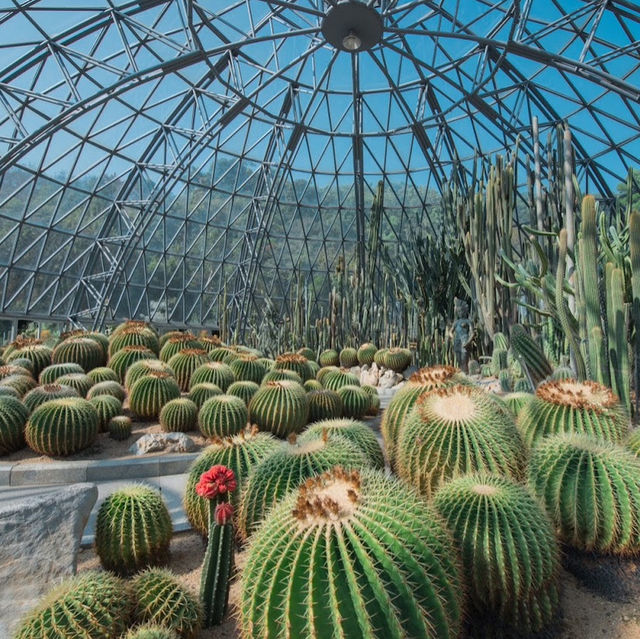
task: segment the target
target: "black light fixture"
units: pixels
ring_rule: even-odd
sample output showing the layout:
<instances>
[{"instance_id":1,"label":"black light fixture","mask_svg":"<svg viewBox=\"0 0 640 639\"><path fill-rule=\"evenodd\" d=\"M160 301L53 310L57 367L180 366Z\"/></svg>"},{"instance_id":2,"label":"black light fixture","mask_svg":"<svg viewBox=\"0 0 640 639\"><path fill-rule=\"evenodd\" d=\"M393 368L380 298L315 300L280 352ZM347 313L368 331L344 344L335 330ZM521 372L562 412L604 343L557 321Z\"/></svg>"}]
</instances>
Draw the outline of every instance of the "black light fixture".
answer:
<instances>
[{"instance_id":1,"label":"black light fixture","mask_svg":"<svg viewBox=\"0 0 640 639\"><path fill-rule=\"evenodd\" d=\"M348 0L331 6L322 23L322 32L327 41L339 50L355 53L369 49L379 43L382 38L383 30L383 24L381 16L374 8L356 0Z\"/></svg>"}]
</instances>

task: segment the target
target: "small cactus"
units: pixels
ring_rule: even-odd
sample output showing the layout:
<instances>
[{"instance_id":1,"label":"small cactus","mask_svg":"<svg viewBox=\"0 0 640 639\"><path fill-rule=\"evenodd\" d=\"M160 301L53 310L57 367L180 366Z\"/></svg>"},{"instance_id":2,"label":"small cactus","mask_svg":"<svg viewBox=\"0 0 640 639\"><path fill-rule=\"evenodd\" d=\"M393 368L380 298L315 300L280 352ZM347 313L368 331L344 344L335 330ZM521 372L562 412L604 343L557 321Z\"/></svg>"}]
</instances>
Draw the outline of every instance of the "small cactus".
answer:
<instances>
[{"instance_id":1,"label":"small cactus","mask_svg":"<svg viewBox=\"0 0 640 639\"><path fill-rule=\"evenodd\" d=\"M296 373L294 371L281 369L276 371L275 369L267 372L263 378L261 384L263 386L270 382L289 381L293 381L301 385L304 383L301 377Z\"/></svg>"},{"instance_id":2,"label":"small cactus","mask_svg":"<svg viewBox=\"0 0 640 639\"><path fill-rule=\"evenodd\" d=\"M143 359L131 365L126 372L124 383L125 387L129 392L137 380L152 372L158 372L167 373L174 377L174 372L169 365L157 359Z\"/></svg>"},{"instance_id":3,"label":"small cactus","mask_svg":"<svg viewBox=\"0 0 640 639\"><path fill-rule=\"evenodd\" d=\"M264 376L267 372L267 370L263 364L259 362L259 358L253 355L244 355L235 360L229 365L234 375L235 380L244 381L251 381L259 384Z\"/></svg>"},{"instance_id":4,"label":"small cactus","mask_svg":"<svg viewBox=\"0 0 640 639\"><path fill-rule=\"evenodd\" d=\"M201 366L209 362L207 352L202 349L196 349L190 348L181 350L170 359L168 363L175 373L175 377L180 387L183 392L188 392L190 386L192 374Z\"/></svg>"},{"instance_id":5,"label":"small cactus","mask_svg":"<svg viewBox=\"0 0 640 639\"><path fill-rule=\"evenodd\" d=\"M313 378L313 373L308 363L308 359L303 356L295 353L286 353L276 358L273 370L286 370L295 372L303 382Z\"/></svg>"},{"instance_id":6,"label":"small cactus","mask_svg":"<svg viewBox=\"0 0 640 639\"><path fill-rule=\"evenodd\" d=\"M248 410L245 404L240 398L231 395L221 394L208 399L202 406L198 415L198 424L201 432L208 438L219 437L219 438L230 437L241 432L246 428L248 420Z\"/></svg>"},{"instance_id":7,"label":"small cactus","mask_svg":"<svg viewBox=\"0 0 640 639\"><path fill-rule=\"evenodd\" d=\"M320 380L324 387L330 390L338 391L342 386L360 386L360 382L357 376L352 373L347 369L339 369L327 372Z\"/></svg>"},{"instance_id":8,"label":"small cactus","mask_svg":"<svg viewBox=\"0 0 640 639\"><path fill-rule=\"evenodd\" d=\"M207 400L215 396L223 394L223 391L216 385L212 383L202 382L191 386L191 389L188 396L196 405L199 410Z\"/></svg>"},{"instance_id":9,"label":"small cactus","mask_svg":"<svg viewBox=\"0 0 640 639\"><path fill-rule=\"evenodd\" d=\"M110 438L119 441L123 441L127 439L131 436L132 422L128 416L121 415L113 416L108 423L106 429Z\"/></svg>"},{"instance_id":10,"label":"small cactus","mask_svg":"<svg viewBox=\"0 0 640 639\"><path fill-rule=\"evenodd\" d=\"M307 422L309 410L309 405L306 393L301 385L292 381L282 381L280 382L268 382L262 386L252 399L249 405L249 419L252 424L256 424L260 430L271 431L276 437L285 438L290 434L299 432L303 429Z\"/></svg>"},{"instance_id":11,"label":"small cactus","mask_svg":"<svg viewBox=\"0 0 640 639\"><path fill-rule=\"evenodd\" d=\"M137 380L130 391L129 400L129 404L130 410L142 419L148 420L157 419L163 406L169 401L181 397L180 388L174 378L167 373L157 372L152 372L147 375Z\"/></svg>"},{"instance_id":12,"label":"small cactus","mask_svg":"<svg viewBox=\"0 0 640 639\"><path fill-rule=\"evenodd\" d=\"M29 414L29 409L17 398L5 395L0 397L0 455L6 455L21 449L25 446L24 430Z\"/></svg>"},{"instance_id":13,"label":"small cactus","mask_svg":"<svg viewBox=\"0 0 640 639\"><path fill-rule=\"evenodd\" d=\"M332 349L328 349L321 352L318 358L318 362L321 367L332 366L338 366L340 362L339 361L339 356L338 352Z\"/></svg>"},{"instance_id":14,"label":"small cactus","mask_svg":"<svg viewBox=\"0 0 640 639\"><path fill-rule=\"evenodd\" d=\"M391 348L384 354L383 361L383 365L397 373L402 373L411 363L411 355L407 353L406 349L395 348Z\"/></svg>"},{"instance_id":15,"label":"small cactus","mask_svg":"<svg viewBox=\"0 0 640 639\"><path fill-rule=\"evenodd\" d=\"M159 422L164 432L186 432L196 430L197 426L198 412L198 406L191 399L185 398L177 398L167 402L162 408L159 415Z\"/></svg>"},{"instance_id":16,"label":"small cactus","mask_svg":"<svg viewBox=\"0 0 640 639\"><path fill-rule=\"evenodd\" d=\"M108 365L116 374L120 383L124 383L126 373L129 367L139 361L147 359L154 359L155 355L151 350L143 346L127 346L115 353L109 360Z\"/></svg>"},{"instance_id":17,"label":"small cactus","mask_svg":"<svg viewBox=\"0 0 640 639\"><path fill-rule=\"evenodd\" d=\"M374 361L375 355L378 349L374 344L370 343L365 343L360 346L357 352L357 358L359 365L363 366L366 365L370 366Z\"/></svg>"},{"instance_id":18,"label":"small cactus","mask_svg":"<svg viewBox=\"0 0 640 639\"><path fill-rule=\"evenodd\" d=\"M239 397L244 401L246 406L248 406L251 399L259 389L259 385L257 383L245 381L237 381L230 385L227 390L227 394Z\"/></svg>"},{"instance_id":19,"label":"small cactus","mask_svg":"<svg viewBox=\"0 0 640 639\"><path fill-rule=\"evenodd\" d=\"M341 350L339 356L339 365L344 368L350 368L358 366L358 357L356 349L350 347L346 347Z\"/></svg>"},{"instance_id":20,"label":"small cactus","mask_svg":"<svg viewBox=\"0 0 640 639\"><path fill-rule=\"evenodd\" d=\"M309 405L309 416L308 421L311 423L327 419L338 418L342 416L343 412L343 404L340 395L335 391L325 389L314 391L309 392L307 396Z\"/></svg>"},{"instance_id":21,"label":"small cactus","mask_svg":"<svg viewBox=\"0 0 640 639\"><path fill-rule=\"evenodd\" d=\"M172 630L156 624L144 624L146 625L137 626L129 630L129 631L124 637L124 639L179 639L177 634Z\"/></svg>"},{"instance_id":22,"label":"small cactus","mask_svg":"<svg viewBox=\"0 0 640 639\"><path fill-rule=\"evenodd\" d=\"M514 415L517 417L522 409L534 396L533 394L526 392L513 392L504 396L503 400Z\"/></svg>"},{"instance_id":23,"label":"small cactus","mask_svg":"<svg viewBox=\"0 0 640 639\"><path fill-rule=\"evenodd\" d=\"M94 385L107 381L113 381L118 382L118 376L112 369L105 366L101 366L93 369L87 373L88 376L91 380ZM68 372L83 372L81 371L65 371Z\"/></svg>"},{"instance_id":24,"label":"small cactus","mask_svg":"<svg viewBox=\"0 0 640 639\"><path fill-rule=\"evenodd\" d=\"M33 343L17 349L10 353L5 359L9 365L14 359L23 358L29 359L34 365L33 376L37 379L43 369L51 365L52 349L43 344L37 343Z\"/></svg>"},{"instance_id":25,"label":"small cactus","mask_svg":"<svg viewBox=\"0 0 640 639\"><path fill-rule=\"evenodd\" d=\"M2 378L0 383L4 386L8 386L15 389L19 396L22 397L37 386L37 383L33 377L29 375L17 374L12 374Z\"/></svg>"},{"instance_id":26,"label":"small cactus","mask_svg":"<svg viewBox=\"0 0 640 639\"><path fill-rule=\"evenodd\" d=\"M75 363L82 367L85 373L104 364L104 353L102 347L97 342L92 339L84 337L70 337L59 343L54 349L52 353L51 360L52 364Z\"/></svg>"},{"instance_id":27,"label":"small cactus","mask_svg":"<svg viewBox=\"0 0 640 639\"><path fill-rule=\"evenodd\" d=\"M87 399L91 399L103 395L109 395L114 397L122 403L126 396L124 388L116 381L102 381L94 384L87 393Z\"/></svg>"},{"instance_id":28,"label":"small cactus","mask_svg":"<svg viewBox=\"0 0 640 639\"><path fill-rule=\"evenodd\" d=\"M184 349L202 349L202 344L194 335L187 333L173 336L166 340L160 351L159 357L161 361L168 363L170 359Z\"/></svg>"},{"instance_id":29,"label":"small cactus","mask_svg":"<svg viewBox=\"0 0 640 639\"><path fill-rule=\"evenodd\" d=\"M315 379L310 379L306 381L305 381L303 385L304 388L308 393L312 391L322 390L323 388L322 384L318 381Z\"/></svg>"},{"instance_id":30,"label":"small cactus","mask_svg":"<svg viewBox=\"0 0 640 639\"><path fill-rule=\"evenodd\" d=\"M160 350L159 341L157 335L153 330L146 326L137 325L125 328L112 335L109 341L108 354L110 357L123 348L127 346L143 346L149 349L157 356Z\"/></svg>"},{"instance_id":31,"label":"small cactus","mask_svg":"<svg viewBox=\"0 0 640 639\"><path fill-rule=\"evenodd\" d=\"M368 411L371 404L370 396L358 386L348 385L339 388L337 392L341 399L343 404L343 416L349 418L358 419L362 419Z\"/></svg>"},{"instance_id":32,"label":"small cactus","mask_svg":"<svg viewBox=\"0 0 640 639\"><path fill-rule=\"evenodd\" d=\"M99 428L101 432L106 432L110 421L113 417L122 414L122 402L117 398L111 395L99 395L89 400L96 410L99 417Z\"/></svg>"},{"instance_id":33,"label":"small cactus","mask_svg":"<svg viewBox=\"0 0 640 639\"><path fill-rule=\"evenodd\" d=\"M230 366L221 362L206 362L194 371L191 378L191 387L203 383L208 383L215 384L224 393L235 380L235 376Z\"/></svg>"},{"instance_id":34,"label":"small cactus","mask_svg":"<svg viewBox=\"0 0 640 639\"><path fill-rule=\"evenodd\" d=\"M55 383L36 387L24 395L22 402L27 408L30 414L40 405L50 400L67 397L79 397L79 393L76 389L68 386Z\"/></svg>"},{"instance_id":35,"label":"small cactus","mask_svg":"<svg viewBox=\"0 0 640 639\"><path fill-rule=\"evenodd\" d=\"M385 348L382 348L377 351L374 356L374 363L379 367L383 367L384 365L384 358L389 349Z\"/></svg>"},{"instance_id":36,"label":"small cactus","mask_svg":"<svg viewBox=\"0 0 640 639\"><path fill-rule=\"evenodd\" d=\"M74 388L81 397L86 397L92 386L91 380L85 373L68 373L57 378L55 383Z\"/></svg>"},{"instance_id":37,"label":"small cactus","mask_svg":"<svg viewBox=\"0 0 640 639\"><path fill-rule=\"evenodd\" d=\"M307 359L309 361L315 361L316 359L316 351L308 347L301 347L297 352L297 354L301 355Z\"/></svg>"},{"instance_id":38,"label":"small cactus","mask_svg":"<svg viewBox=\"0 0 640 639\"><path fill-rule=\"evenodd\" d=\"M42 370L38 378L38 380L41 385L52 384L60 377L66 374L73 373L84 373L84 369L79 364L71 363L64 363L60 364L53 364Z\"/></svg>"}]
</instances>

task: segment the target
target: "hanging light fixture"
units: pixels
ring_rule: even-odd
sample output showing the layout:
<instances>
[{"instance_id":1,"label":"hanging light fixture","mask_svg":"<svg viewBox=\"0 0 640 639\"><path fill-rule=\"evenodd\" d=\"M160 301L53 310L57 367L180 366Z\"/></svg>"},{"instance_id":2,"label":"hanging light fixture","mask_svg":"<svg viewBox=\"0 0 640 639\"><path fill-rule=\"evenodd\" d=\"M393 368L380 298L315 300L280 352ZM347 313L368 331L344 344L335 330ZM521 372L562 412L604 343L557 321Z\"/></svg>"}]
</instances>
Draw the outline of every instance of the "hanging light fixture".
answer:
<instances>
[{"instance_id":1,"label":"hanging light fixture","mask_svg":"<svg viewBox=\"0 0 640 639\"><path fill-rule=\"evenodd\" d=\"M350 30L348 34L343 38L342 42L344 49L354 52L359 50L362 45L362 41L354 31Z\"/></svg>"}]
</instances>

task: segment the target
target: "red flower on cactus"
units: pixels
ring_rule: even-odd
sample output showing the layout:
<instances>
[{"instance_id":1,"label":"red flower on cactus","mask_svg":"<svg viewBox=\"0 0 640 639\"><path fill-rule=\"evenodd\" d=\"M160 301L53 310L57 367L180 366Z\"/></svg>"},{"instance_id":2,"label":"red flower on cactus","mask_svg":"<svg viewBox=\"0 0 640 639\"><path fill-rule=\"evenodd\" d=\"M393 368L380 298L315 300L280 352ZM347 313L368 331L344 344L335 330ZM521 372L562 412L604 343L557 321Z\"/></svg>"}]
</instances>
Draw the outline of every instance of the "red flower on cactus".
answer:
<instances>
[{"instance_id":1,"label":"red flower on cactus","mask_svg":"<svg viewBox=\"0 0 640 639\"><path fill-rule=\"evenodd\" d=\"M224 525L230 522L232 518L233 514L233 506L228 502L223 502L216 505L214 516L216 525Z\"/></svg>"},{"instance_id":2,"label":"red flower on cactus","mask_svg":"<svg viewBox=\"0 0 640 639\"><path fill-rule=\"evenodd\" d=\"M234 472L226 466L220 465L216 465L201 475L200 479L196 487L196 491L199 496L208 499L213 499L220 495L233 492L237 487L237 483Z\"/></svg>"}]
</instances>

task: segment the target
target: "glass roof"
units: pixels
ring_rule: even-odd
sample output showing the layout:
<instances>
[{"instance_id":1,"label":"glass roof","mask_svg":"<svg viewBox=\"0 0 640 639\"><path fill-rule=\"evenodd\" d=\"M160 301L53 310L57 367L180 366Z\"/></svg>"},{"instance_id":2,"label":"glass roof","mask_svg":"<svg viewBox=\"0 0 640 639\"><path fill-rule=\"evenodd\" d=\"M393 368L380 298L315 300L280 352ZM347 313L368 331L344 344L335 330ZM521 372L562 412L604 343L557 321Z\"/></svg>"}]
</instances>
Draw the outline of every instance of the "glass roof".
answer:
<instances>
[{"instance_id":1,"label":"glass roof","mask_svg":"<svg viewBox=\"0 0 640 639\"><path fill-rule=\"evenodd\" d=\"M400 250L409 232L432 225L438 190L452 177L464 181L476 158L518 149L522 164L533 153L531 119L539 119L542 141L566 120L573 131L578 176L583 188L609 198L637 160L640 125L640 4L623 0L578 1L369 0L384 24L382 39L370 49L354 54L334 48L323 36L321 24L336 0L140 0L136 2L86 0L0 0L0 316L68 319L88 326L123 317L146 317L160 324L214 326L225 308L238 328L270 298L287 314L292 285L302 280L309 298L326 307L331 273L341 258L348 263L363 243L377 182L383 179L385 192L382 238Z\"/></svg>"}]
</instances>

